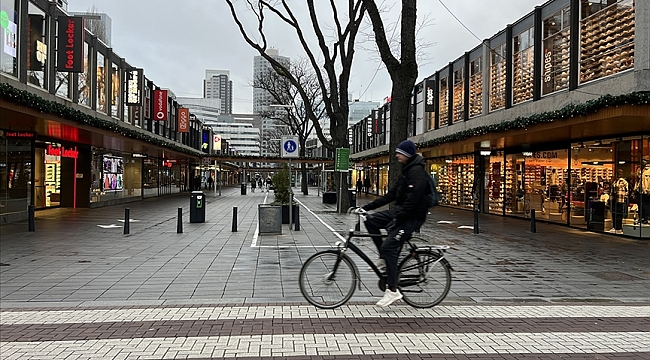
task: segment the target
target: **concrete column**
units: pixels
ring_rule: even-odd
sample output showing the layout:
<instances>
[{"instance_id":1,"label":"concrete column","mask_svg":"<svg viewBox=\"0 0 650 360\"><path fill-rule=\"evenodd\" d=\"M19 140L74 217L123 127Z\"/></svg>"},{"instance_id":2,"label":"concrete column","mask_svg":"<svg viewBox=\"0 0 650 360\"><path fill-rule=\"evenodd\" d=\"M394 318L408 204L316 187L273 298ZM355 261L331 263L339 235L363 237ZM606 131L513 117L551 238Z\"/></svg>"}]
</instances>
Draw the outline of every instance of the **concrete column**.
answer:
<instances>
[{"instance_id":1,"label":"concrete column","mask_svg":"<svg viewBox=\"0 0 650 360\"><path fill-rule=\"evenodd\" d=\"M482 66L483 70L482 77L482 115L487 115L489 112L489 102L490 80L491 51L489 44L489 40L485 39L483 42L482 48L483 52L482 59Z\"/></svg>"}]
</instances>

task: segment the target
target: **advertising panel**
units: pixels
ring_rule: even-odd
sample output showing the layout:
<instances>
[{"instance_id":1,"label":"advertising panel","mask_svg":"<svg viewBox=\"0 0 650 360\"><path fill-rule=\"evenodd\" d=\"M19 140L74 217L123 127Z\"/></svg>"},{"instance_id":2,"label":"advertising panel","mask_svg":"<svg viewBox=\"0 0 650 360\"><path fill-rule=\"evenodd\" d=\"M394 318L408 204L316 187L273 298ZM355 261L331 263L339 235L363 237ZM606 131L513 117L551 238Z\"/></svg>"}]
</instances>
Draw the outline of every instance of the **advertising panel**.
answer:
<instances>
[{"instance_id":1,"label":"advertising panel","mask_svg":"<svg viewBox=\"0 0 650 360\"><path fill-rule=\"evenodd\" d=\"M67 72L84 73L84 21L83 17L75 16L70 17L61 15L58 19L58 26L57 65L57 71L62 72Z\"/></svg>"},{"instance_id":2,"label":"advertising panel","mask_svg":"<svg viewBox=\"0 0 650 360\"><path fill-rule=\"evenodd\" d=\"M28 14L28 29L27 66L27 70L42 71L47 59L47 46L43 41L43 24L44 18L42 15L34 14Z\"/></svg>"},{"instance_id":3,"label":"advertising panel","mask_svg":"<svg viewBox=\"0 0 650 360\"><path fill-rule=\"evenodd\" d=\"M178 132L181 133L185 133L189 132L189 109L187 108L179 108L178 111Z\"/></svg>"},{"instance_id":4,"label":"advertising panel","mask_svg":"<svg viewBox=\"0 0 650 360\"><path fill-rule=\"evenodd\" d=\"M153 94L154 94L153 104L154 108L153 117L154 120L162 121L166 121L168 118L168 99L167 90L154 90Z\"/></svg>"},{"instance_id":5,"label":"advertising panel","mask_svg":"<svg viewBox=\"0 0 650 360\"><path fill-rule=\"evenodd\" d=\"M103 155L103 164L102 175L103 179L102 186L102 190L106 192L113 191L121 191L123 188L124 162L123 158L115 156Z\"/></svg>"},{"instance_id":6,"label":"advertising panel","mask_svg":"<svg viewBox=\"0 0 650 360\"><path fill-rule=\"evenodd\" d=\"M213 150L216 151L221 151L221 136L219 135L213 135Z\"/></svg>"}]
</instances>

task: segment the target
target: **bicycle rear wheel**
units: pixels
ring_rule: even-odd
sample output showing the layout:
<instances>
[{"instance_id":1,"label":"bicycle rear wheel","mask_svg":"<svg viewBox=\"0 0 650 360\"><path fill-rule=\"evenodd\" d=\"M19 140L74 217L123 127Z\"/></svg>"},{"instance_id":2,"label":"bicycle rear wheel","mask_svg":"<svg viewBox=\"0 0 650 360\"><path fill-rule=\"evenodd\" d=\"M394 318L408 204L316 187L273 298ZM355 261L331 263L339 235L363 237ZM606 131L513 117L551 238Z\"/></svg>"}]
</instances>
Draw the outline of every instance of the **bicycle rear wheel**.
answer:
<instances>
[{"instance_id":1,"label":"bicycle rear wheel","mask_svg":"<svg viewBox=\"0 0 650 360\"><path fill-rule=\"evenodd\" d=\"M352 296L357 285L358 277L354 266L351 259L346 255L335 250L327 250L315 254L308 259L302 266L299 277L299 286L302 294L309 303L317 307L325 309L332 309L342 305L348 301Z\"/></svg>"},{"instance_id":2,"label":"bicycle rear wheel","mask_svg":"<svg viewBox=\"0 0 650 360\"><path fill-rule=\"evenodd\" d=\"M432 307L440 303L447 295L451 286L451 275L449 263L437 253L429 250L417 250L414 254L406 257L400 264L398 276L398 287L403 295L403 300L411 306L419 308L427 308Z\"/></svg>"}]
</instances>

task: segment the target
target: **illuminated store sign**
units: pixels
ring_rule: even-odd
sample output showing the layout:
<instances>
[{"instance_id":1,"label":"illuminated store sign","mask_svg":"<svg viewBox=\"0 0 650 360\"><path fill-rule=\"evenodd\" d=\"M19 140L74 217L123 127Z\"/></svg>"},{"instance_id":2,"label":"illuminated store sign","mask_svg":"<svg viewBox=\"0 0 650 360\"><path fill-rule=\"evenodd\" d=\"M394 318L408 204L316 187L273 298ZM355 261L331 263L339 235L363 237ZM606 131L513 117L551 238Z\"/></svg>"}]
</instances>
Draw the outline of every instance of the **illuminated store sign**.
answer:
<instances>
[{"instance_id":1,"label":"illuminated store sign","mask_svg":"<svg viewBox=\"0 0 650 360\"><path fill-rule=\"evenodd\" d=\"M52 156L69 158L76 159L78 158L78 152L77 147L74 147L74 149L67 149L63 146L59 147L55 147L50 144L49 143L46 149L46 155Z\"/></svg>"},{"instance_id":2,"label":"illuminated store sign","mask_svg":"<svg viewBox=\"0 0 650 360\"><path fill-rule=\"evenodd\" d=\"M16 131L4 131L4 135L4 136L8 138L16 138L31 139L35 138L35 133L30 132ZM3 131L0 131L0 136L2 136L3 135Z\"/></svg>"},{"instance_id":3,"label":"illuminated store sign","mask_svg":"<svg viewBox=\"0 0 650 360\"><path fill-rule=\"evenodd\" d=\"M84 73L84 21L83 17L72 17L60 16L58 19L58 40L57 53L58 57L57 62L57 71L62 72L67 72Z\"/></svg>"},{"instance_id":4,"label":"illuminated store sign","mask_svg":"<svg viewBox=\"0 0 650 360\"><path fill-rule=\"evenodd\" d=\"M435 81L433 80L426 80L425 83L425 95L425 112L431 112L435 111L434 104L435 99L434 95Z\"/></svg>"},{"instance_id":5,"label":"illuminated store sign","mask_svg":"<svg viewBox=\"0 0 650 360\"><path fill-rule=\"evenodd\" d=\"M126 105L133 106L137 106L142 105L142 97L143 69L132 69L127 72L127 84L126 82L127 98Z\"/></svg>"}]
</instances>

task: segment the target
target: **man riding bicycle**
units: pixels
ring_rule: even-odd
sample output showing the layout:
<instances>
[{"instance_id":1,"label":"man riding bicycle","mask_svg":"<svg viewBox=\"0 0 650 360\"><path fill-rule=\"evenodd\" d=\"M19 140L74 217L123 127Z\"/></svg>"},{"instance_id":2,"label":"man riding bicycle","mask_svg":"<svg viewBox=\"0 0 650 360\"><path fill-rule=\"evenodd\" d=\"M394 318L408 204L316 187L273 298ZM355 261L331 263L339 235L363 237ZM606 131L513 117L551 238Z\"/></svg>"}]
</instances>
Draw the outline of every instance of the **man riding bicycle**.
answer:
<instances>
[{"instance_id":1,"label":"man riding bicycle","mask_svg":"<svg viewBox=\"0 0 650 360\"><path fill-rule=\"evenodd\" d=\"M399 179L384 196L361 207L365 210L372 210L395 201L396 207L368 215L365 224L367 231L372 234L380 234L380 229L386 229L388 233L384 242L380 236L373 237L373 241L377 247L380 257L376 264L381 270L385 268L387 275L387 288L385 294L375 305L382 307L388 306L403 297L397 288L397 263L400 249L404 241L408 237L425 222L428 211L427 195L430 191L428 180L428 175L425 169L425 160L417 154L415 144L409 140L403 140L396 149L396 155L398 162L402 164L401 175Z\"/></svg>"}]
</instances>

